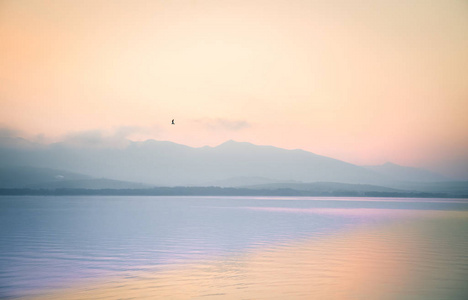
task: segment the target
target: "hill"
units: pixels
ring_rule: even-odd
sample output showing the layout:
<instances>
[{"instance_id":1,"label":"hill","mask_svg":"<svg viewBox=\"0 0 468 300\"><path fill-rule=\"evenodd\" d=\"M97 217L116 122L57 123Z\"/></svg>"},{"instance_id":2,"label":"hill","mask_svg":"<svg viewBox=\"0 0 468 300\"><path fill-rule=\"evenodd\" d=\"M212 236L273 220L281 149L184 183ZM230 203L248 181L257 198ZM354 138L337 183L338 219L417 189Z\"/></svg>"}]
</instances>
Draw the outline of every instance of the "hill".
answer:
<instances>
[{"instance_id":1,"label":"hill","mask_svg":"<svg viewBox=\"0 0 468 300\"><path fill-rule=\"evenodd\" d=\"M120 189L139 189L148 188L152 186L137 183L101 178L95 178L85 175L61 170L46 168L25 167L23 166L15 167L12 166L0 168L0 188L17 188L40 189Z\"/></svg>"},{"instance_id":2,"label":"hill","mask_svg":"<svg viewBox=\"0 0 468 300\"><path fill-rule=\"evenodd\" d=\"M367 169L388 177L396 181L402 181L425 182L432 182L453 181L453 179L443 176L439 174L422 169L418 168L402 166L388 162L382 165L372 166L363 166Z\"/></svg>"},{"instance_id":3,"label":"hill","mask_svg":"<svg viewBox=\"0 0 468 300\"><path fill-rule=\"evenodd\" d=\"M295 184L321 182L369 185L405 190L418 190L417 186L404 186L411 182L426 182L431 179L443 179L442 176L422 170L394 165L388 165L373 167L364 167L302 150L288 150L270 146L263 146L242 142L228 141L215 147L206 147L195 148L166 141L147 140L142 142L129 142L123 147L79 147L62 142L45 146L29 145L25 147L0 147L0 168L11 170L6 172L12 174L11 168L19 168L42 169L42 175L16 175L3 180L0 186L7 187L86 188L90 187L109 188L122 186L139 188L134 183L142 183L148 186L206 186L237 187L264 184Z\"/></svg>"},{"instance_id":4,"label":"hill","mask_svg":"<svg viewBox=\"0 0 468 300\"><path fill-rule=\"evenodd\" d=\"M266 178L275 182L296 181L302 182L325 181L349 183L381 183L387 180L386 176L378 174L362 167L331 158L314 154L303 150L289 150L268 146L261 146L233 141L229 141L216 147L194 148L170 142L150 140L143 142L130 142L128 146L120 148L85 147L80 148L60 143L41 148L5 149L1 150L2 165L25 165L30 167L60 169L93 177L144 183L161 186L192 185L203 185L207 183L237 177L253 177Z\"/></svg>"}]
</instances>

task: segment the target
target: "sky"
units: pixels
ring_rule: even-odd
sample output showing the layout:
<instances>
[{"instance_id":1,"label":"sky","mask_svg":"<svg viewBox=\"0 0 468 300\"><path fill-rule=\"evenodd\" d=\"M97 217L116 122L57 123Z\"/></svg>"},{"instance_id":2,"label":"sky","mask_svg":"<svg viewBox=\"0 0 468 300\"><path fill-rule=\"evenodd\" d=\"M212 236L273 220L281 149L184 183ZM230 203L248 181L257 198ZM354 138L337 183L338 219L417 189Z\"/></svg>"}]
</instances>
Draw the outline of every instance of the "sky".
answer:
<instances>
[{"instance_id":1,"label":"sky","mask_svg":"<svg viewBox=\"0 0 468 300\"><path fill-rule=\"evenodd\" d=\"M301 149L360 165L372 165L390 162L408 166L420 167L468 180L468 34L468 2L464 0L326 0L146 1L101 0L51 1L0 0L0 131L47 143L90 134L114 138L167 140L196 147L207 145L214 146L230 139L290 149Z\"/></svg>"}]
</instances>

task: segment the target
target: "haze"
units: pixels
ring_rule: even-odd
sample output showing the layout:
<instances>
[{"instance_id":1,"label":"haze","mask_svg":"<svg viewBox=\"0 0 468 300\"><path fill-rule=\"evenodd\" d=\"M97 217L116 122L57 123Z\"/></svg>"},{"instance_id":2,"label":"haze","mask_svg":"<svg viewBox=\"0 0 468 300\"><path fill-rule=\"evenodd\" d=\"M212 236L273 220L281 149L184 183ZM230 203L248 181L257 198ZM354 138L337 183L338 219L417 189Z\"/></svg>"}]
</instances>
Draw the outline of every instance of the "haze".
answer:
<instances>
[{"instance_id":1,"label":"haze","mask_svg":"<svg viewBox=\"0 0 468 300\"><path fill-rule=\"evenodd\" d=\"M468 83L468 4L465 0L409 1L347 1L343 0L317 1L42 1L2 0L0 5L0 120L4 134L49 142L92 135L117 141L127 138L133 140L167 140L192 146L217 145L229 139L292 149L298 148L360 165L374 165L389 161L403 165L425 168L459 178L468 178ZM169 124L174 117L176 126Z\"/></svg>"}]
</instances>

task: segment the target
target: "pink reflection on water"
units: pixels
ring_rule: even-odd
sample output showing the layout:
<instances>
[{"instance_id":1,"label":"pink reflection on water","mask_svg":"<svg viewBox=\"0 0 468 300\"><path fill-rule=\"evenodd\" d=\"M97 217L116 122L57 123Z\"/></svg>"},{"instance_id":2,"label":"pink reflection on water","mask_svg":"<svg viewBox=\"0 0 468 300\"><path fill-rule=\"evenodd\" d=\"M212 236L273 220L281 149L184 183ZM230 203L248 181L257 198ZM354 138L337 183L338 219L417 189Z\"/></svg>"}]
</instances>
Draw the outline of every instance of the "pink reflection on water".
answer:
<instances>
[{"instance_id":1,"label":"pink reflection on water","mask_svg":"<svg viewBox=\"0 0 468 300\"><path fill-rule=\"evenodd\" d=\"M287 213L307 214L328 215L344 216L361 217L367 216L380 217L400 217L425 216L437 214L437 211L426 211L406 209L389 209L367 208L298 208L276 207L239 207L240 209L244 209L258 211L280 212Z\"/></svg>"},{"instance_id":2,"label":"pink reflection on water","mask_svg":"<svg viewBox=\"0 0 468 300\"><path fill-rule=\"evenodd\" d=\"M468 198L409 198L377 197L311 197L302 196L298 197L278 196L273 197L269 196L258 196L254 197L250 196L238 196L234 197L230 197L231 199L250 200L291 200L312 201L310 200L319 201L334 201L357 202L384 202L419 203L463 203L468 204Z\"/></svg>"}]
</instances>

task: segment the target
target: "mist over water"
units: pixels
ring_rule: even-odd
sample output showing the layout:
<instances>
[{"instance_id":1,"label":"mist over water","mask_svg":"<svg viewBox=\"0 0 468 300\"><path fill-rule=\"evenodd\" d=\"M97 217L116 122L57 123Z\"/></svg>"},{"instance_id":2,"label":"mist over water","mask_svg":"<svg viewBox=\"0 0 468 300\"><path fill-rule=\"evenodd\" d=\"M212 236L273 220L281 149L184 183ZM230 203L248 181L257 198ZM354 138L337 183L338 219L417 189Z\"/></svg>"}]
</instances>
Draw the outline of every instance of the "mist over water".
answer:
<instances>
[{"instance_id":1,"label":"mist over water","mask_svg":"<svg viewBox=\"0 0 468 300\"><path fill-rule=\"evenodd\" d=\"M67 294L66 298L93 298L98 296L85 286L99 285L94 291L104 298L114 298L132 289L149 298L159 295L171 295L177 298L215 297L271 298L271 292L291 298L306 298L312 295L337 299L365 296L369 299L399 299L404 295L417 299L460 299L466 292L463 282L468 276L468 199L310 198L194 197L0 197L0 298L36 295L56 289L80 287L77 293Z\"/></svg>"}]
</instances>

